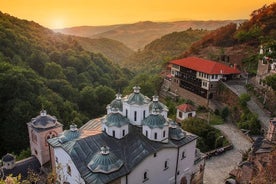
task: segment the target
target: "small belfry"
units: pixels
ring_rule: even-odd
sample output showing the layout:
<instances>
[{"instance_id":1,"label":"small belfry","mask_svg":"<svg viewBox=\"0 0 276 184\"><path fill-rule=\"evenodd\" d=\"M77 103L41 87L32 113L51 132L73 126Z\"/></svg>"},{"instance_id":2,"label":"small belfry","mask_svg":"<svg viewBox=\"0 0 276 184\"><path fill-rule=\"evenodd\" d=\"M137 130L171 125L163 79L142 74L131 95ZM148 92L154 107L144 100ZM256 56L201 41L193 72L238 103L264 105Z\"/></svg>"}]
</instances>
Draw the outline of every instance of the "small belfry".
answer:
<instances>
[{"instance_id":1,"label":"small belfry","mask_svg":"<svg viewBox=\"0 0 276 184\"><path fill-rule=\"evenodd\" d=\"M27 123L29 136L30 146L31 150L31 154L35 156L39 161L41 165L42 165L50 161L49 147L48 144L47 140L56 136L63 131L62 124L57 121L56 117L49 115L48 115L46 110L42 110L38 116L34 118L29 122Z\"/></svg>"}]
</instances>

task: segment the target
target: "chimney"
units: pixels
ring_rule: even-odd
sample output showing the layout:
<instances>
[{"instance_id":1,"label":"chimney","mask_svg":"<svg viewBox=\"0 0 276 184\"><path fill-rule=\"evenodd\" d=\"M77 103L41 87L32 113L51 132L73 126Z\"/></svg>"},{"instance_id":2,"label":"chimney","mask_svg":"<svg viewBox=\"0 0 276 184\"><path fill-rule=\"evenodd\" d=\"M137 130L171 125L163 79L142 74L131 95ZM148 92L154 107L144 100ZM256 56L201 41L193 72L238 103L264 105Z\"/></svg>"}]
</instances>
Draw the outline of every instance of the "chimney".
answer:
<instances>
[{"instance_id":1,"label":"chimney","mask_svg":"<svg viewBox=\"0 0 276 184\"><path fill-rule=\"evenodd\" d=\"M235 62L233 68L236 69L237 69L237 64Z\"/></svg>"}]
</instances>

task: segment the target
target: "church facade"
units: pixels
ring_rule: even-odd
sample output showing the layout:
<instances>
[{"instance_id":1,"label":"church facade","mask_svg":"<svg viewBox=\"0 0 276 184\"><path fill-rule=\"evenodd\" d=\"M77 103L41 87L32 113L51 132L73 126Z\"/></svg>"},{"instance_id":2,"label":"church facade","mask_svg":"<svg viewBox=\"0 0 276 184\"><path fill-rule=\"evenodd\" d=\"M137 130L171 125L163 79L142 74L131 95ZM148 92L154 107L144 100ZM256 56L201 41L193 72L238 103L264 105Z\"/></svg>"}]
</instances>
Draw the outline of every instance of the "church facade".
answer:
<instances>
[{"instance_id":1,"label":"church facade","mask_svg":"<svg viewBox=\"0 0 276 184\"><path fill-rule=\"evenodd\" d=\"M154 96L152 100L140 93L140 88L136 86L131 94L123 98L118 94L114 100L107 107L107 113L104 117L89 121L79 129L75 124L58 136L47 140L50 146L52 168L57 176L57 180L61 183L120 183L124 184L131 183L191 183L200 172L203 177L204 163L204 157L196 147L197 136L183 130L178 124L167 117L168 109L165 105L158 101L158 97Z\"/></svg>"}]
</instances>

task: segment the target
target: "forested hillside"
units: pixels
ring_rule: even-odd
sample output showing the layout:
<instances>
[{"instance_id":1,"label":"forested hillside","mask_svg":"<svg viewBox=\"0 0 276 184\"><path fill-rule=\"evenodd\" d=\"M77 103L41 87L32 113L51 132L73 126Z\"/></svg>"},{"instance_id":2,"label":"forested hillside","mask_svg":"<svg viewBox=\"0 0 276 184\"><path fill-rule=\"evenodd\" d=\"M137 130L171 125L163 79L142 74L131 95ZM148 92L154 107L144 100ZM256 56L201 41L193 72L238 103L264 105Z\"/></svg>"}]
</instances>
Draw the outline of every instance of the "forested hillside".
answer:
<instances>
[{"instance_id":1,"label":"forested hillside","mask_svg":"<svg viewBox=\"0 0 276 184\"><path fill-rule=\"evenodd\" d=\"M0 109L0 155L10 152L18 153L29 146L28 141L27 127L26 123L39 114L40 110L46 109L49 114L56 116L59 121L63 124L65 129L72 123L76 123L79 126L91 119L105 113L105 107L114 97L116 90L120 90L126 86L131 75L129 71L114 65L100 54L96 54L84 50L73 37L60 34L45 28L34 22L18 19L9 15L0 12Z\"/></svg>"},{"instance_id":2,"label":"forested hillside","mask_svg":"<svg viewBox=\"0 0 276 184\"><path fill-rule=\"evenodd\" d=\"M150 72L159 73L166 62L170 61L173 58L178 56L182 53L190 48L191 44L201 39L209 31L203 30L195 30L190 29L180 32L174 32L164 36L159 39L152 41L150 44L146 45L144 49L136 52L128 58L122 64L126 65L132 70L138 72Z\"/></svg>"},{"instance_id":3,"label":"forested hillside","mask_svg":"<svg viewBox=\"0 0 276 184\"><path fill-rule=\"evenodd\" d=\"M146 45L155 40L167 34L174 32L178 32L186 30L190 28L195 29L213 30L225 25L229 24L231 22L237 23L241 23L245 20L229 20L207 21L197 21L190 20L186 21L166 22L160 22L144 21L131 24L127 24L107 26L98 26L100 27L92 26L88 26L68 28L57 30L62 33L69 34L86 37L95 38L107 38L119 41L123 43L128 47L134 50L143 49L145 45Z\"/></svg>"},{"instance_id":4,"label":"forested hillside","mask_svg":"<svg viewBox=\"0 0 276 184\"><path fill-rule=\"evenodd\" d=\"M122 43L118 41L106 38L93 39L81 37L75 37L75 38L78 42L85 50L96 53L100 53L102 54L110 60L115 63L120 64L120 62L126 60L130 55L134 53L134 51L129 48Z\"/></svg>"}]
</instances>

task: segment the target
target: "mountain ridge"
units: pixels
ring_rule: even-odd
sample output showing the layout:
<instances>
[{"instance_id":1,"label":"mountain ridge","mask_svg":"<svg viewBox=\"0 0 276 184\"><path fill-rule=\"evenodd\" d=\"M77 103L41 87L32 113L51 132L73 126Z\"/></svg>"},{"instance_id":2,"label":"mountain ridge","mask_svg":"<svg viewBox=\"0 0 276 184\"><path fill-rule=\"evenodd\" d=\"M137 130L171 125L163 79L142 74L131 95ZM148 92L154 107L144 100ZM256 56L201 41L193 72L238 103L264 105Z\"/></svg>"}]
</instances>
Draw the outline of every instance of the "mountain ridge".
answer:
<instances>
[{"instance_id":1,"label":"mountain ridge","mask_svg":"<svg viewBox=\"0 0 276 184\"><path fill-rule=\"evenodd\" d=\"M217 28L232 22L239 24L246 20L241 19L236 20L210 20L208 21L192 20L165 22L142 21L130 24L122 24L107 26L99 26L97 29L97 26L84 26L74 27L55 30L55 31L60 32L66 34L71 34L76 36L80 36L94 38L108 38L120 41L130 48L134 50L142 49L146 45L152 41L163 36L172 32L183 31L190 28L195 29L202 29L213 30ZM99 32L100 29L103 32Z\"/></svg>"}]
</instances>

